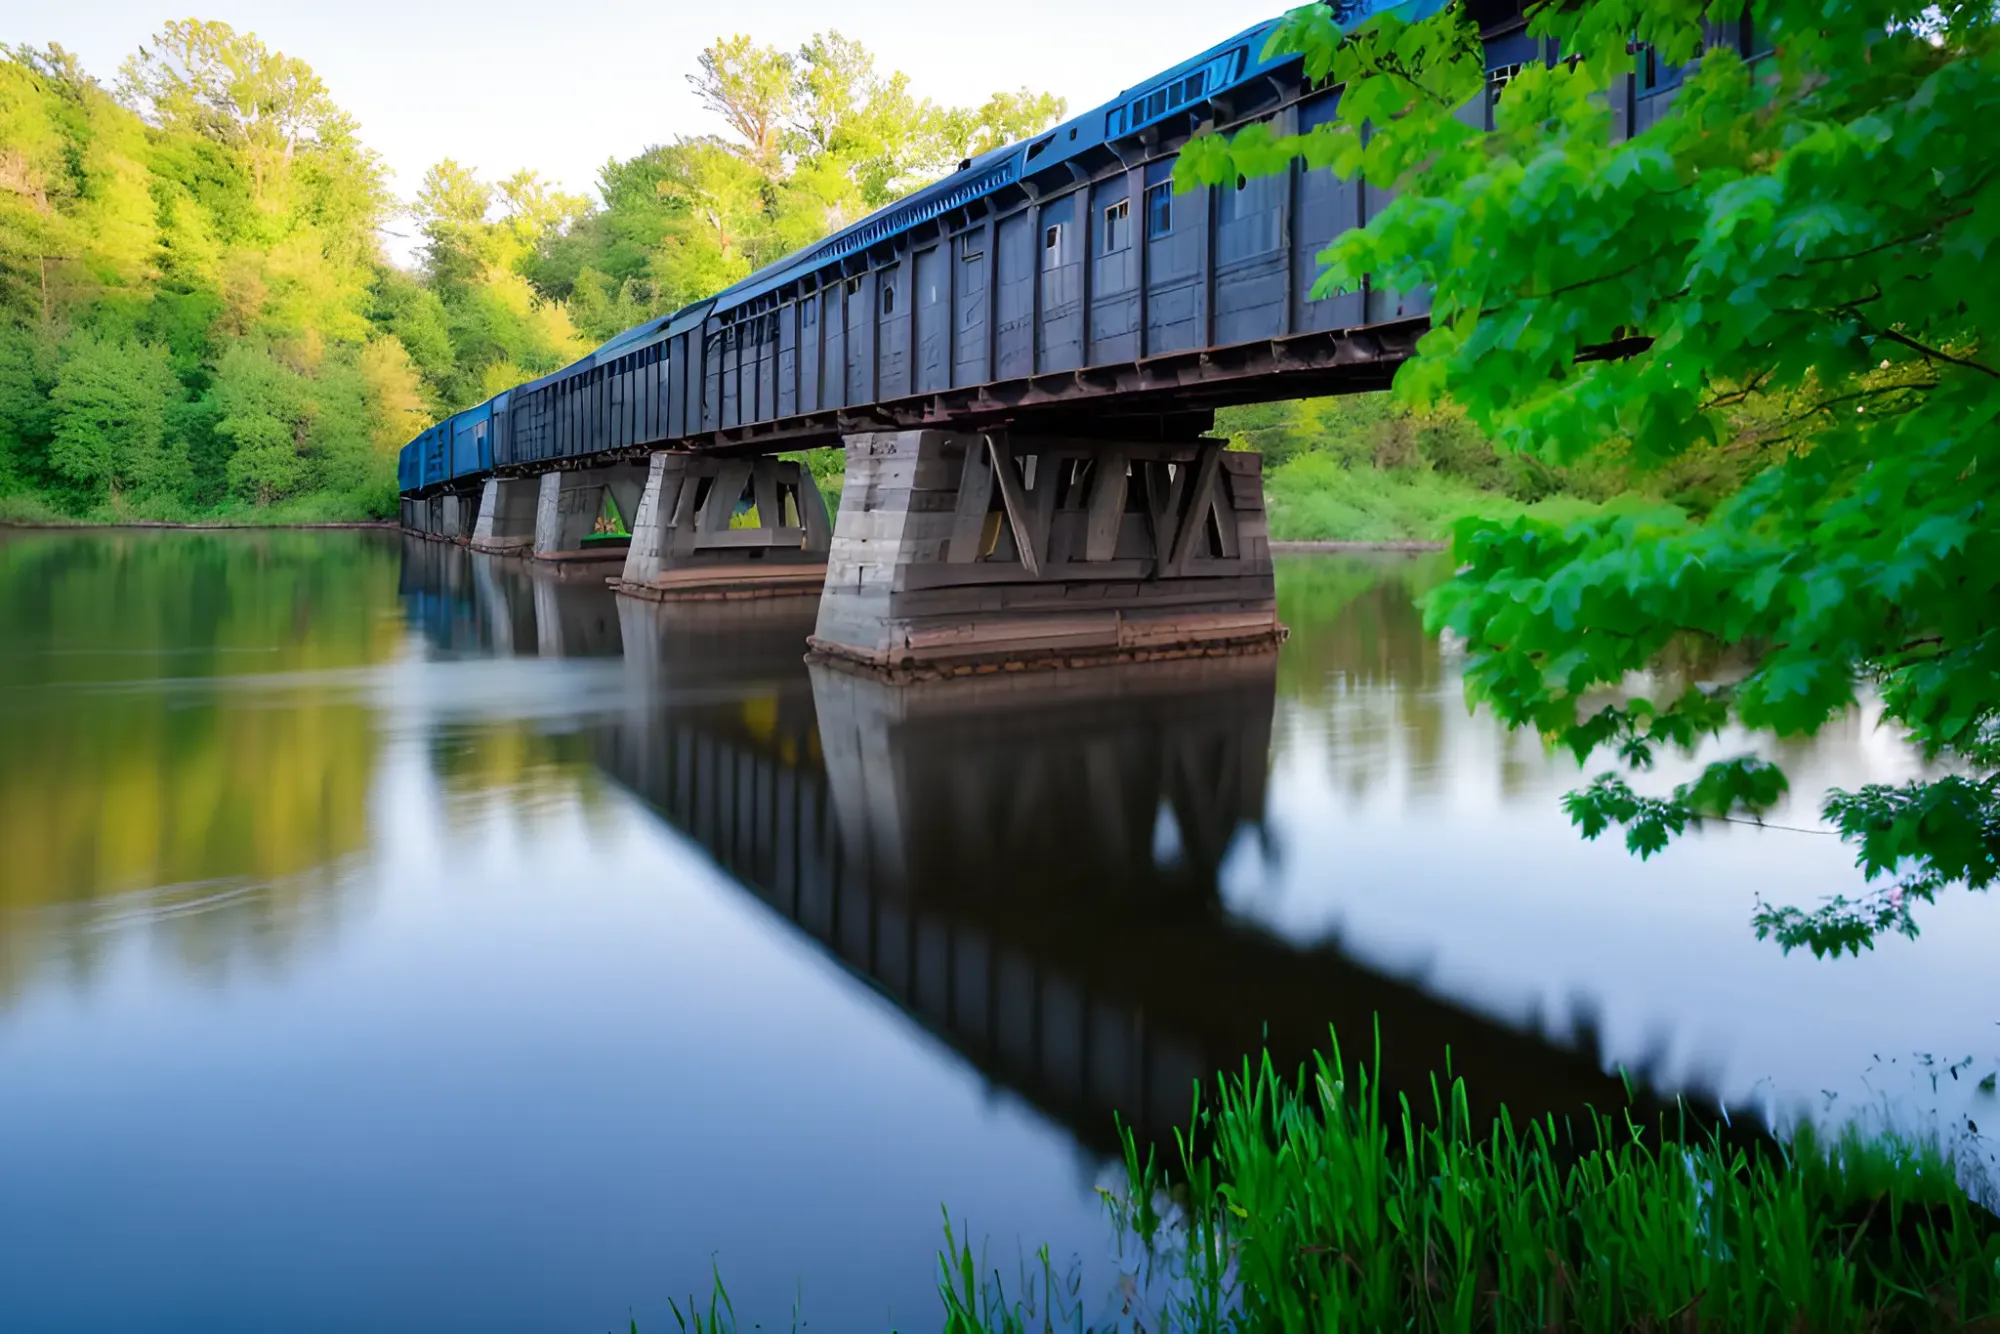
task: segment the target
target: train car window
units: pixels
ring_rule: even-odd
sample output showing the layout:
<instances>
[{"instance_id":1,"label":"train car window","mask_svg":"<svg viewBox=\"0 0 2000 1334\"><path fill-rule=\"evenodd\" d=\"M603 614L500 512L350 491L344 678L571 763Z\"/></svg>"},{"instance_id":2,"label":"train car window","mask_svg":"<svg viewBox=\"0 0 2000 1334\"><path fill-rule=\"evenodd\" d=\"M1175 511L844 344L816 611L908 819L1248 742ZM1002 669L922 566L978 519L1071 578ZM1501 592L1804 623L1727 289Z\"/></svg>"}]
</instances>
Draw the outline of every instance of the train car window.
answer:
<instances>
[{"instance_id":1,"label":"train car window","mask_svg":"<svg viewBox=\"0 0 2000 1334\"><path fill-rule=\"evenodd\" d=\"M1045 228L1043 269L1054 269L1062 265L1064 224L1057 223Z\"/></svg>"},{"instance_id":2,"label":"train car window","mask_svg":"<svg viewBox=\"0 0 2000 1334\"><path fill-rule=\"evenodd\" d=\"M884 315L893 313L895 306L895 297L896 289L894 279L889 277L882 283L881 294L881 310Z\"/></svg>"},{"instance_id":3,"label":"train car window","mask_svg":"<svg viewBox=\"0 0 2000 1334\"><path fill-rule=\"evenodd\" d=\"M1173 199L1171 182L1163 182L1148 189L1146 193L1148 238L1157 239L1171 234L1173 230Z\"/></svg>"},{"instance_id":4,"label":"train car window","mask_svg":"<svg viewBox=\"0 0 2000 1334\"><path fill-rule=\"evenodd\" d=\"M857 276L846 280L844 286L844 295L851 296L857 294L861 285L861 278Z\"/></svg>"},{"instance_id":5,"label":"train car window","mask_svg":"<svg viewBox=\"0 0 2000 1334\"><path fill-rule=\"evenodd\" d=\"M1104 254L1111 254L1127 248L1129 244L1129 199L1121 199L1105 208L1103 218Z\"/></svg>"},{"instance_id":6,"label":"train car window","mask_svg":"<svg viewBox=\"0 0 2000 1334\"><path fill-rule=\"evenodd\" d=\"M983 229L962 234L959 241L961 262L972 262L983 258L984 250L983 245L984 231Z\"/></svg>"}]
</instances>

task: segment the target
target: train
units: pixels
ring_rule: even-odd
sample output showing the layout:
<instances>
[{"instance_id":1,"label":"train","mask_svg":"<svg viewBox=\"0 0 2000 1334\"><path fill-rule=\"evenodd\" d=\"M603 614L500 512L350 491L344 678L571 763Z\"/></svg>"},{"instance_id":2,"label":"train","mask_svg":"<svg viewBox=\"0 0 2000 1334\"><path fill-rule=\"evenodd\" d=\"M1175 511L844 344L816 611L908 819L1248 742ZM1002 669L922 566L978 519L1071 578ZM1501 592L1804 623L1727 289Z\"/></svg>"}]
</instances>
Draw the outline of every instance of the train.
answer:
<instances>
[{"instance_id":1,"label":"train","mask_svg":"<svg viewBox=\"0 0 2000 1334\"><path fill-rule=\"evenodd\" d=\"M665 448L798 449L839 443L843 430L949 420L965 412L1005 413L1036 401L1088 412L1090 397L1111 398L1105 368L1125 368L1135 397L1145 368L1199 360L1200 370L1167 376L1168 392L1188 399L1218 348L1266 349L1301 334L1380 327L1426 316L1425 294L1368 290L1312 300L1318 253L1340 231L1366 223L1388 202L1385 191L1305 170L1176 195L1171 179L1178 150L1194 132L1271 120L1282 132L1302 132L1332 119L1340 90L1313 85L1297 56L1267 54L1277 18L1254 26L1053 129L962 161L951 174L703 300L625 331L576 362L432 425L400 451L398 479L405 500L469 488L489 476L533 473ZM1493 97L1523 63L1555 61L1552 43L1528 33L1521 0L1468 0L1484 37L1489 79L1483 114L1490 128ZM1615 113L1620 133L1644 128L1669 105L1683 73L1642 52ZM1345 0L1336 6L1344 26L1389 9L1411 18L1440 9L1446 0ZM1760 44L1745 19L1707 34L1752 56ZM1215 388L1209 402L1245 401L1261 389Z\"/></svg>"}]
</instances>

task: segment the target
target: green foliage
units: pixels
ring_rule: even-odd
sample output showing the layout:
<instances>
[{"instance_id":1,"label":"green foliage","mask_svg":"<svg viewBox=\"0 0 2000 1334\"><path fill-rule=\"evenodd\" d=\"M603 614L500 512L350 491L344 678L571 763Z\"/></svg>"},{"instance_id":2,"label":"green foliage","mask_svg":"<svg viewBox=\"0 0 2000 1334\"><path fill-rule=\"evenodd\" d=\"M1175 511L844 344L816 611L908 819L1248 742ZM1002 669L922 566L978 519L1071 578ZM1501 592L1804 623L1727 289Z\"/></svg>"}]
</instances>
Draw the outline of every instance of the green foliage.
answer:
<instances>
[{"instance_id":1,"label":"green foliage","mask_svg":"<svg viewBox=\"0 0 2000 1334\"><path fill-rule=\"evenodd\" d=\"M0 490L29 493L17 512L181 520L243 514L242 500L267 506L284 498L340 519L380 513L393 489L394 453L418 417L430 418L396 324L431 354L452 355L435 307L383 299L380 287L406 297L381 261L375 232L388 206L379 166L308 66L222 23L174 22L123 66L119 104L62 48L12 50L0 64Z\"/></svg>"},{"instance_id":2,"label":"green foliage","mask_svg":"<svg viewBox=\"0 0 2000 1334\"><path fill-rule=\"evenodd\" d=\"M1715 1136L1600 1114L1577 1126L1550 1119L1518 1125L1503 1111L1491 1126L1474 1121L1462 1080L1434 1079L1428 1108L1388 1098L1367 1067L1347 1068L1336 1047L1295 1079L1278 1076L1269 1059L1219 1083L1213 1103L1196 1105L1196 1129L1182 1141L1168 1209L1165 1177L1127 1134L1128 1193L1120 1221L1147 1248L1165 1292L1144 1327L1177 1330L1628 1330L1959 1329L2000 1314L2000 1223L1964 1195L1950 1161L1921 1146L1848 1137L1827 1144L1805 1129L1787 1146L1734 1147Z\"/></svg>"},{"instance_id":3,"label":"green foliage","mask_svg":"<svg viewBox=\"0 0 2000 1334\"><path fill-rule=\"evenodd\" d=\"M111 340L81 330L62 344L59 374L49 396L51 427L47 458L51 469L94 499L114 498L126 490L155 494L168 493L186 467L169 452L166 416L168 404L178 396L180 385L163 350L128 340Z\"/></svg>"},{"instance_id":4,"label":"green foliage","mask_svg":"<svg viewBox=\"0 0 2000 1334\"><path fill-rule=\"evenodd\" d=\"M1597 502L1562 494L1526 505L1506 494L1483 490L1453 475L1419 469L1385 470L1369 464L1344 465L1331 452L1306 450L1271 471L1265 483L1272 535L1277 540L1389 542L1446 538L1453 524L1467 516L1510 517L1535 514L1567 519L1600 512Z\"/></svg>"},{"instance_id":5,"label":"green foliage","mask_svg":"<svg viewBox=\"0 0 2000 1334\"><path fill-rule=\"evenodd\" d=\"M566 301L577 328L595 340L702 298L955 168L960 159L1038 132L1062 117L1062 99L1025 90L995 93L977 107L948 108L914 97L906 75L878 71L872 52L839 32L823 32L793 51L764 45L742 35L720 39L705 51L689 81L726 133L683 137L604 167L598 184L604 207L548 226L511 264L544 299Z\"/></svg>"},{"instance_id":6,"label":"green foliage","mask_svg":"<svg viewBox=\"0 0 2000 1334\"><path fill-rule=\"evenodd\" d=\"M298 491L305 478L304 441L310 426L309 402L302 377L261 350L246 343L230 347L218 367L211 399L218 413L214 431L233 445L227 472L232 492L266 504Z\"/></svg>"},{"instance_id":7,"label":"green foliage","mask_svg":"<svg viewBox=\"0 0 2000 1334\"><path fill-rule=\"evenodd\" d=\"M1991 5L1887 0L1840 6L1785 0L1709 4L1593 0L1534 8L1532 26L1576 59L1522 70L1493 104L1494 131L1481 131L1478 40L1460 9L1424 16L1420 5L1343 35L1323 5L1298 11L1277 39L1343 89L1338 117L1304 136L1205 137L1181 163L1185 183L1268 171L1298 155L1396 193L1376 219L1330 244L1317 293L1372 284L1432 293L1432 323L1396 392L1417 409L1449 401L1510 454L1554 467L1670 468L1703 451L1738 449L1747 485L1707 489L1693 513L1607 516L1573 523L1468 521L1457 532L1463 574L1431 600L1430 623L1465 636L1472 697L1584 755L1606 745L1630 758L1712 736L1727 721L1776 735L1814 731L1870 691L1924 750L1968 768L1962 786L1827 795L1823 809L1870 876L1900 883L1859 906L1836 898L1817 911L1760 908L1759 928L1789 947L1860 948L1878 921L1909 929L1908 906L1953 883L1982 887L2000 828L1992 781L2000 714L2000 554L1990 461L2000 387L1988 346L2000 285L1989 259L2000 224L1989 130L2000 107L2000 23ZM1726 47L1699 54L1669 113L1635 137L1617 138L1613 118L1635 50L1675 64L1701 53L1703 14L1724 25L1744 17L1775 49L1751 65ZM1679 641L1741 648L1755 659L1746 674L1666 701L1602 699ZM1676 797L1628 802L1608 784L1571 805L1579 820L1637 822L1641 849L1715 811ZM1719 783L1701 795L1756 796Z\"/></svg>"}]
</instances>

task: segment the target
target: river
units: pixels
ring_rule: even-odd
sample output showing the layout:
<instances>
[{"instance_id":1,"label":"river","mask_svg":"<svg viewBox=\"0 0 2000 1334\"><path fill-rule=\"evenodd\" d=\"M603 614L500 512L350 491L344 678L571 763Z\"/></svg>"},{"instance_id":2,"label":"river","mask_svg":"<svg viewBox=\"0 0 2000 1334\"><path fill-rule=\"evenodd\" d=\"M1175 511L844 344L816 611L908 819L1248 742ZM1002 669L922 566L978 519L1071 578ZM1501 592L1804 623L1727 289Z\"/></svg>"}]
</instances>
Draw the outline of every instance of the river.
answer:
<instances>
[{"instance_id":1,"label":"river","mask_svg":"<svg viewBox=\"0 0 2000 1334\"><path fill-rule=\"evenodd\" d=\"M1353 1051L1381 1042L1391 1082L1414 1089L1447 1052L1482 1104L1561 1113L1610 1098L1620 1079L1744 1118L1850 1117L1951 1140L1972 1171L1991 1171L2000 1103L1980 1082L2000 1068L2000 901L1957 892L1922 915L1923 935L1838 961L1781 952L1749 928L1756 901L1808 903L1859 885L1848 849L1824 833L1712 826L1642 865L1613 840L1581 842L1558 800L1591 773L1465 708L1452 657L1423 635L1414 597L1448 573L1438 557L1296 557L1280 563L1278 600L1292 637L1277 659L1000 677L900 691L803 664L809 601L658 607L616 599L600 584L382 533L0 534L0 1330L577 1330L672 1328L669 1306L723 1278L748 1328L933 1329L943 1214L1009 1277L1043 1244L1093 1307L1113 1282L1099 1186L1115 1185L1113 1111L1155 1136L1184 1118L1190 1083L1263 1044L1296 1061L1335 1024ZM1802 797L1773 819L1808 830L1821 788L1906 777L1918 761L1865 713L1779 750Z\"/></svg>"}]
</instances>

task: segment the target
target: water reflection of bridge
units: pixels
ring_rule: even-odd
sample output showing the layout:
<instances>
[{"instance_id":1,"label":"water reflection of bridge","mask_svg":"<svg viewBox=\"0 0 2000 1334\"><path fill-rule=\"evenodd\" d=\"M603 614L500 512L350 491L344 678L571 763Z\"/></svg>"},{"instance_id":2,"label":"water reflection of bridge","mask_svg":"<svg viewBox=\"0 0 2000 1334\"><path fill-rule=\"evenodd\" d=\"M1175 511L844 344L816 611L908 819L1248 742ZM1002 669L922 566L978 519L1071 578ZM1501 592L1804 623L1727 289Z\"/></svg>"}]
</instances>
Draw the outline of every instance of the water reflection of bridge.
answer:
<instances>
[{"instance_id":1,"label":"water reflection of bridge","mask_svg":"<svg viewBox=\"0 0 2000 1334\"><path fill-rule=\"evenodd\" d=\"M410 605L431 633L502 652L625 655L630 683L622 716L597 734L599 766L704 849L734 879L996 1082L1020 1093L1100 1150L1111 1145L1114 1110L1152 1136L1186 1120L1191 1084L1265 1046L1290 1063L1324 1042L1329 1024L1358 1043L1380 1019L1387 1083L1418 1095L1447 1049L1483 1107L1562 1111L1620 1103L1624 1088L1593 1056L1449 1004L1328 948L1300 949L1228 916L1218 890L1225 859L1268 851L1263 811L1276 678L1270 658L987 677L895 688L801 661L812 612L785 602L657 604L614 598L605 588L549 581L505 562L425 543Z\"/></svg>"}]
</instances>

